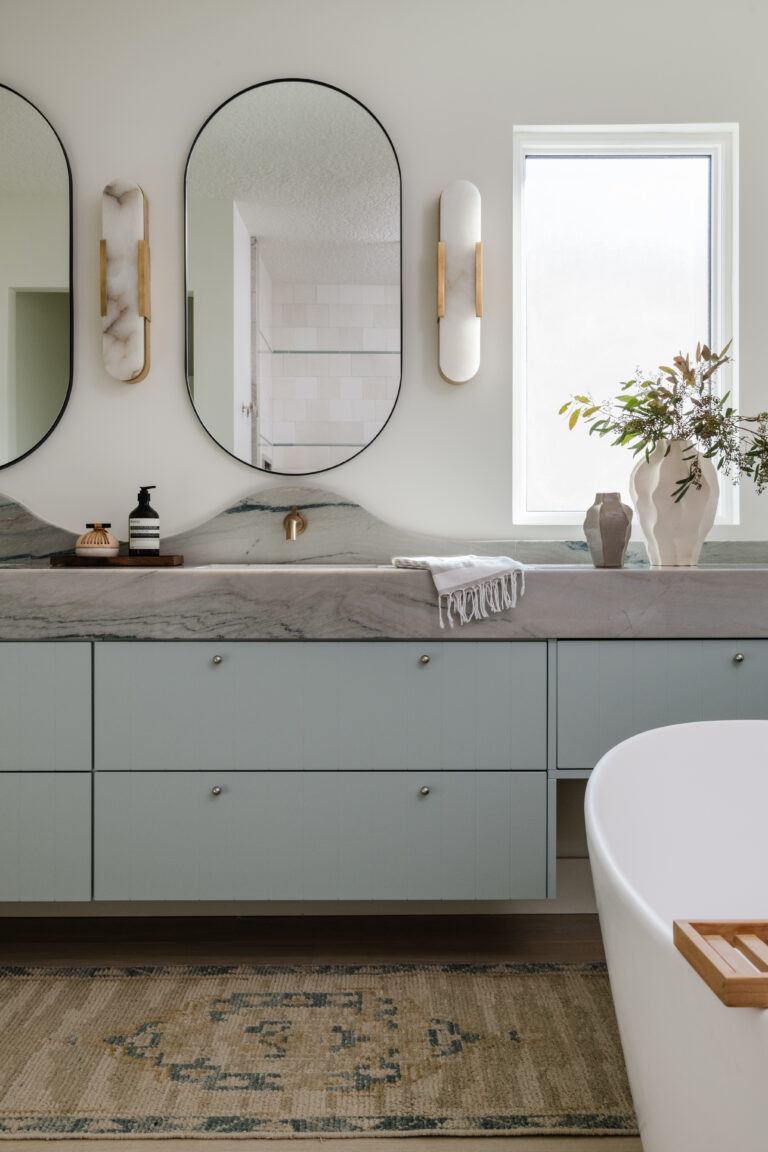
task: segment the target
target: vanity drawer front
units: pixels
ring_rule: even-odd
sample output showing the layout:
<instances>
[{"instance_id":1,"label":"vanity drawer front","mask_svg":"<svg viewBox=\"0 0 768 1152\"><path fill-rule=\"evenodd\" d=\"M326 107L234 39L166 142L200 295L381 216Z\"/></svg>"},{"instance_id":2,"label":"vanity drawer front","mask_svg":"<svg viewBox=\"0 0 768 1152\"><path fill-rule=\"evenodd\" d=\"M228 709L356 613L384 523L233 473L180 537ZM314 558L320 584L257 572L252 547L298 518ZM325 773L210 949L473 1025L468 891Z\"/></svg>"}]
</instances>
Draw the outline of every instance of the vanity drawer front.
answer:
<instances>
[{"instance_id":1,"label":"vanity drawer front","mask_svg":"<svg viewBox=\"0 0 768 1152\"><path fill-rule=\"evenodd\" d=\"M105 770L460 770L533 770L546 768L546 643L519 643L292 643L288 642L192 643L106 643L96 645L96 767Z\"/></svg>"},{"instance_id":2,"label":"vanity drawer front","mask_svg":"<svg viewBox=\"0 0 768 1152\"><path fill-rule=\"evenodd\" d=\"M84 773L25 773L6 773L0 779L2 798L0 805L0 901L88 901L91 897L91 775Z\"/></svg>"},{"instance_id":3,"label":"vanity drawer front","mask_svg":"<svg viewBox=\"0 0 768 1152\"><path fill-rule=\"evenodd\" d=\"M332 900L489 899L544 897L546 889L546 773L249 773L132 773L106 773L96 777L95 899L142 900Z\"/></svg>"},{"instance_id":4,"label":"vanity drawer front","mask_svg":"<svg viewBox=\"0 0 768 1152\"><path fill-rule=\"evenodd\" d=\"M91 647L89 643L9 642L0 644L0 772L41 771L77 772L91 770Z\"/></svg>"},{"instance_id":5,"label":"vanity drawer front","mask_svg":"<svg viewBox=\"0 0 768 1152\"><path fill-rule=\"evenodd\" d=\"M557 684L557 763L562 769L591 768L612 746L641 731L671 724L704 720L748 718L768 719L768 641L759 640L653 641L572 641L558 643Z\"/></svg>"}]
</instances>

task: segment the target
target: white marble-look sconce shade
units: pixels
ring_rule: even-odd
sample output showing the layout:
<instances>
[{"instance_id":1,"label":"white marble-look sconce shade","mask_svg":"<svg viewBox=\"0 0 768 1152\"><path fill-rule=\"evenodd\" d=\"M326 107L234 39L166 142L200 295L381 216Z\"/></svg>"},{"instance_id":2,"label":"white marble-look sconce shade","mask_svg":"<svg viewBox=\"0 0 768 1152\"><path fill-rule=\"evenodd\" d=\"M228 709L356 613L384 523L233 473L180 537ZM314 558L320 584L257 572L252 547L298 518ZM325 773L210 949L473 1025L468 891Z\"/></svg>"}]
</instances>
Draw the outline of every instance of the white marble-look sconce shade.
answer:
<instances>
[{"instance_id":1,"label":"white marble-look sconce shade","mask_svg":"<svg viewBox=\"0 0 768 1152\"><path fill-rule=\"evenodd\" d=\"M100 251L100 284L102 327L103 360L108 373L118 380L136 382L145 378L150 367L150 275L147 200L138 184L123 180L115 180L105 187L102 198L102 237Z\"/></svg>"},{"instance_id":2,"label":"white marble-look sconce shade","mask_svg":"<svg viewBox=\"0 0 768 1152\"><path fill-rule=\"evenodd\" d=\"M438 245L438 321L439 371L448 382L458 384L471 379L479 370L482 306L481 198L477 187L469 181L459 180L446 187L440 198L440 237Z\"/></svg>"}]
</instances>

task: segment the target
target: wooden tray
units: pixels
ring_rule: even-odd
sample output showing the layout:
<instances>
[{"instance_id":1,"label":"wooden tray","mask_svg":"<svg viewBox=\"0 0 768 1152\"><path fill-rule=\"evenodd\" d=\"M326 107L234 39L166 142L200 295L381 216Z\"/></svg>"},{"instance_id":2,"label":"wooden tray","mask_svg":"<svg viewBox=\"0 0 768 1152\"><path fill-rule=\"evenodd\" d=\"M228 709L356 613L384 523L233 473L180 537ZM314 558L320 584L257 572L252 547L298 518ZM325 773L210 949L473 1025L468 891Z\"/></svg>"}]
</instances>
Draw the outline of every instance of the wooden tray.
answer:
<instances>
[{"instance_id":1,"label":"wooden tray","mask_svg":"<svg viewBox=\"0 0 768 1152\"><path fill-rule=\"evenodd\" d=\"M85 568L93 568L114 566L137 567L158 567L181 566L184 559L182 555L161 555L152 557L124 556L119 555L115 557L88 557L71 554L55 554L50 557L50 567Z\"/></svg>"},{"instance_id":2,"label":"wooden tray","mask_svg":"<svg viewBox=\"0 0 768 1152\"><path fill-rule=\"evenodd\" d=\"M768 1007L768 921L694 921L676 920L673 924L673 939L678 949L725 1005L733 1007Z\"/></svg>"}]
</instances>

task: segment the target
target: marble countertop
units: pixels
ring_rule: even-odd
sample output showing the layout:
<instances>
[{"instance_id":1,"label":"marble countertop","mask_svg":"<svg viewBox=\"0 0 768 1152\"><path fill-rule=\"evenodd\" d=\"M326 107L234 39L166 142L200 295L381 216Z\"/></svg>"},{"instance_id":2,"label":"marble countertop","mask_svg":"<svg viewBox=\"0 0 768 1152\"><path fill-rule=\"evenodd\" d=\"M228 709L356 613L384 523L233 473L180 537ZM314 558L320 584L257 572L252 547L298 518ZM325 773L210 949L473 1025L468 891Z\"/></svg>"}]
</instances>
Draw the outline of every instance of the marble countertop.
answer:
<instances>
[{"instance_id":1,"label":"marble countertop","mask_svg":"<svg viewBox=\"0 0 768 1152\"><path fill-rule=\"evenodd\" d=\"M768 566L715 566L690 569L634 568L611 570L579 565L532 566L526 573L526 591L515 608L468 626L440 629L436 594L429 572L386 567L263 566L223 568L206 566L170 569L55 569L0 568L0 640L368 640L517 640L559 638L768 638Z\"/></svg>"}]
</instances>

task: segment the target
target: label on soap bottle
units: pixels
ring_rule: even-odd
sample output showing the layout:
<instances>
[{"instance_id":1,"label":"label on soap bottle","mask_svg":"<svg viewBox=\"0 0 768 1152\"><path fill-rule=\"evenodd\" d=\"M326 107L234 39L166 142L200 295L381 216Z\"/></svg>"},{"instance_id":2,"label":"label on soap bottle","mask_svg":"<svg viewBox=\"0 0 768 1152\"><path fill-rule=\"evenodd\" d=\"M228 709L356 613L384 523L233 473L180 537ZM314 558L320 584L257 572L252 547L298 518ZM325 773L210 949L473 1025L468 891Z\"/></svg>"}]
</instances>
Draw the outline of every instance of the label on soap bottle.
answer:
<instances>
[{"instance_id":1,"label":"label on soap bottle","mask_svg":"<svg viewBox=\"0 0 768 1152\"><path fill-rule=\"evenodd\" d=\"M159 553L160 547L160 539L159 518L146 518L130 517L129 522L129 553L134 554L142 554Z\"/></svg>"}]
</instances>

